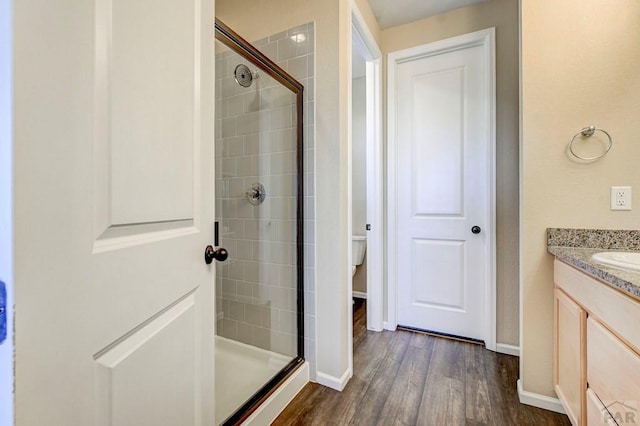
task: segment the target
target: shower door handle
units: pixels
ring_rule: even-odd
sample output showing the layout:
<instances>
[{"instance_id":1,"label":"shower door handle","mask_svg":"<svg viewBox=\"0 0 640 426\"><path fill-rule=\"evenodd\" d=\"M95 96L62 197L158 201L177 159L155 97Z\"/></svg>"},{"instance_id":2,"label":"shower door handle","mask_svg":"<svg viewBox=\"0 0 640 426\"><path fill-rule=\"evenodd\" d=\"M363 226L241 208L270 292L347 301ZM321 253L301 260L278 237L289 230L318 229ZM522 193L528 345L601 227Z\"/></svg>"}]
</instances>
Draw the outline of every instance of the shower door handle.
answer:
<instances>
[{"instance_id":1,"label":"shower door handle","mask_svg":"<svg viewBox=\"0 0 640 426\"><path fill-rule=\"evenodd\" d=\"M228 257L228 252L225 248L219 247L215 249L212 245L208 245L205 249L204 257L206 264L211 264L214 259L221 262L226 260Z\"/></svg>"},{"instance_id":2,"label":"shower door handle","mask_svg":"<svg viewBox=\"0 0 640 426\"><path fill-rule=\"evenodd\" d=\"M209 245L205 248L204 256L206 264L211 264L214 259L221 262L226 260L228 257L228 251L224 248L218 247L219 243L219 222L215 220L214 225L214 243L216 247Z\"/></svg>"}]
</instances>

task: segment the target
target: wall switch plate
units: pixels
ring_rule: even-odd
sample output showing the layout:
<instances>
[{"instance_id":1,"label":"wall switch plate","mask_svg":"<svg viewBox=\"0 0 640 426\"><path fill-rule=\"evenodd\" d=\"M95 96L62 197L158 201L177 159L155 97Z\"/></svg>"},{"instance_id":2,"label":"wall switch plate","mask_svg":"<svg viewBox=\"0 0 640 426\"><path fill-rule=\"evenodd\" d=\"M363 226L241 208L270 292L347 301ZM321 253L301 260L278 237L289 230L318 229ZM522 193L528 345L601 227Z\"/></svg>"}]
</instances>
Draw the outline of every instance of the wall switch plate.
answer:
<instances>
[{"instance_id":1,"label":"wall switch plate","mask_svg":"<svg viewBox=\"0 0 640 426\"><path fill-rule=\"evenodd\" d=\"M611 187L611 210L625 210L627 211L632 210L632 190L630 186L618 186L614 187Z\"/></svg>"}]
</instances>

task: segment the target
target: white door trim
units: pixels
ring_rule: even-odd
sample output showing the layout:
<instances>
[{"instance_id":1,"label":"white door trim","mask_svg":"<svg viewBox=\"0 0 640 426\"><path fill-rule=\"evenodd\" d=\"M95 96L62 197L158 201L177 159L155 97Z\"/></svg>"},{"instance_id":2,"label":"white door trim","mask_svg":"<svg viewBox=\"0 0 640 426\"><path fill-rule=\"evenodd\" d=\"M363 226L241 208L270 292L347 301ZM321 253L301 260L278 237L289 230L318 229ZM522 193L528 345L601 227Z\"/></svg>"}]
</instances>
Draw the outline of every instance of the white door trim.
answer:
<instances>
[{"instance_id":1,"label":"white door trim","mask_svg":"<svg viewBox=\"0 0 640 426\"><path fill-rule=\"evenodd\" d=\"M361 13L353 1L352 18L352 37L357 39L360 50L366 61L366 96L367 100L366 113L366 130L367 204L366 208L367 216L367 223L371 224L372 228L367 234L367 266L367 329L375 331L383 331L383 309L384 303L383 280L384 275L383 264L380 260L384 258L383 250L384 226L384 199L382 116L382 54Z\"/></svg>"},{"instance_id":2,"label":"white door trim","mask_svg":"<svg viewBox=\"0 0 640 426\"><path fill-rule=\"evenodd\" d=\"M351 86L352 66L351 62L352 51L357 43L366 61L366 96L373 101L367 103L366 113L367 163L367 221L372 224L372 230L367 232L367 259L382 259L383 224L383 170L382 111L382 54L355 1L350 0L351 19L348 55L349 59L348 108L348 204L347 249L348 265L352 266L352 195L351 191L352 155L352 107ZM383 306L384 300L382 262L369 261L367 265L368 270L367 277L367 329L382 331ZM353 317L352 304L347 302L348 334L348 370L351 376L353 369ZM347 301L352 299L352 281L350 273L347 286Z\"/></svg>"},{"instance_id":3,"label":"white door trim","mask_svg":"<svg viewBox=\"0 0 640 426\"><path fill-rule=\"evenodd\" d=\"M487 214L489 226L487 230L487 275L486 280L488 284L485 294L486 311L485 324L485 344L488 349L496 350L496 233L495 184L496 178L495 161L496 155L495 104L495 27L415 47L389 53L387 59L388 70L387 99L387 242L388 249L387 286L387 309L384 329L395 330L397 326L397 261L397 178L396 161L397 153L395 104L396 94L396 66L404 62L473 46L483 46L483 63L487 72L485 82L489 96L485 100L489 133L487 137L489 144L487 163L490 168L486 185L486 196L489 201Z\"/></svg>"},{"instance_id":4,"label":"white door trim","mask_svg":"<svg viewBox=\"0 0 640 426\"><path fill-rule=\"evenodd\" d=\"M0 346L0 424L13 425L14 421L13 411L14 407L14 350L13 343L14 339L13 310L13 212L13 132L12 128L14 103L12 87L13 77L13 13L11 0L0 0L0 230L0 254L0 280L6 284L6 302L5 311L0 314L0 321L4 318L6 322L6 334L4 342Z\"/></svg>"}]
</instances>

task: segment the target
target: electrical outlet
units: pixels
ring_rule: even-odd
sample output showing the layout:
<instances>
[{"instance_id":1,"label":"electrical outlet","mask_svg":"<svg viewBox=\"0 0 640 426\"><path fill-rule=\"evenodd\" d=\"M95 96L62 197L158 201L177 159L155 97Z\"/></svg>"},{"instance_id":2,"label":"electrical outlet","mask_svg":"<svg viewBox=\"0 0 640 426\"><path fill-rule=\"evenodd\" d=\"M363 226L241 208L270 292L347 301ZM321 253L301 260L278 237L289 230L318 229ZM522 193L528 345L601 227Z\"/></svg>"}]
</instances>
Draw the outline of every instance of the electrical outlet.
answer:
<instances>
[{"instance_id":1,"label":"electrical outlet","mask_svg":"<svg viewBox=\"0 0 640 426\"><path fill-rule=\"evenodd\" d=\"M632 191L630 186L620 186L616 187L611 187L611 210L627 210L627 211L632 209Z\"/></svg>"}]
</instances>

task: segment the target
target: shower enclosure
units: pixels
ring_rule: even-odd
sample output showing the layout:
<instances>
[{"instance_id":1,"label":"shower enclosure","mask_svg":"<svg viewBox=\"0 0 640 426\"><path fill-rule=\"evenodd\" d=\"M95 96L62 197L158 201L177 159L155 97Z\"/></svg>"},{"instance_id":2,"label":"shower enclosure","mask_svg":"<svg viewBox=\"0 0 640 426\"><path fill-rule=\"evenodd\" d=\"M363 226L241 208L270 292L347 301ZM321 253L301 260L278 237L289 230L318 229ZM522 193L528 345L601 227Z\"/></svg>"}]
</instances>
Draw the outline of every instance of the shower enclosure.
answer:
<instances>
[{"instance_id":1,"label":"shower enclosure","mask_svg":"<svg viewBox=\"0 0 640 426\"><path fill-rule=\"evenodd\" d=\"M228 250L228 259L218 264L216 282L216 423L236 424L247 418L260 403L304 361L303 310L303 132L302 107L303 86L286 72L221 22L216 19L216 216L219 244Z\"/></svg>"}]
</instances>

